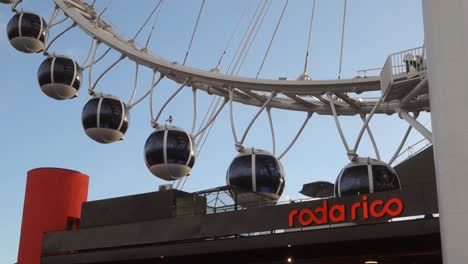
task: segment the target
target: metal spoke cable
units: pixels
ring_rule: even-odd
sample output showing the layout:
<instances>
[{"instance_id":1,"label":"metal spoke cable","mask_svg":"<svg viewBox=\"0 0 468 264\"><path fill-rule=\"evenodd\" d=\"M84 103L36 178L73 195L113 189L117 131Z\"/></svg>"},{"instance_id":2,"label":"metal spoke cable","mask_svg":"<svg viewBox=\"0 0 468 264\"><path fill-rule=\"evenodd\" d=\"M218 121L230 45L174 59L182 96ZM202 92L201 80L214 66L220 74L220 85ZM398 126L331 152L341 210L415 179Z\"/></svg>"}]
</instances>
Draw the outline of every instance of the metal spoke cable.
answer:
<instances>
[{"instance_id":1,"label":"metal spoke cable","mask_svg":"<svg viewBox=\"0 0 468 264\"><path fill-rule=\"evenodd\" d=\"M329 93L327 93L327 95L333 115L335 123L341 139L348 155L350 152L351 154L349 146L347 142L341 127L337 114L334 101L331 94Z\"/></svg>"},{"instance_id":2,"label":"metal spoke cable","mask_svg":"<svg viewBox=\"0 0 468 264\"><path fill-rule=\"evenodd\" d=\"M196 155L198 158L200 154L209 135L213 127L214 121L215 121L217 116L221 111L226 104L227 104L227 100L225 100L223 104L216 112L217 113L212 112L209 123L205 128L209 127L208 131L206 133L203 131L200 138L199 139L196 144L198 146ZM184 187L189 177L185 177L179 181L183 182L182 183L180 189L181 191ZM213 108L213 112L217 107L217 105ZM217 100L217 104L221 101ZM218 97L218 99L223 99L220 97Z\"/></svg>"},{"instance_id":3,"label":"metal spoke cable","mask_svg":"<svg viewBox=\"0 0 468 264\"><path fill-rule=\"evenodd\" d=\"M157 85L164 77L165 76L161 74L160 77L156 83L154 83L155 78L156 74L156 71L153 71L152 83L150 88L149 91L150 97L149 102L150 114L151 124L154 128L156 125L156 123L154 122L155 118L154 120L153 102L153 97L154 91Z\"/></svg>"},{"instance_id":4,"label":"metal spoke cable","mask_svg":"<svg viewBox=\"0 0 468 264\"><path fill-rule=\"evenodd\" d=\"M50 29L50 25L53 23L54 23L55 20L59 14L60 10L61 9L57 7L59 6L55 6L55 8L47 24L49 26L46 28Z\"/></svg>"},{"instance_id":5,"label":"metal spoke cable","mask_svg":"<svg viewBox=\"0 0 468 264\"><path fill-rule=\"evenodd\" d=\"M259 6L257 6L257 9L251 21L251 26L247 29L246 34L248 31L248 36L243 43L240 43L239 50L240 50L237 54L237 58L232 59L236 61L230 72L231 76L235 71L237 75L248 52L256 36L265 16L269 9L271 2L267 0L263 2L263 4L259 10ZM236 147L239 151L242 147L242 143L248 133L249 127L243 137L242 142L239 142L236 131L234 122L233 97L233 88L229 92L230 114L231 127ZM259 113L258 112L256 117L254 117L253 122L258 117ZM275 95L273 93L270 99ZM264 108L263 106L260 113ZM248 125L251 126L252 124Z\"/></svg>"},{"instance_id":6,"label":"metal spoke cable","mask_svg":"<svg viewBox=\"0 0 468 264\"><path fill-rule=\"evenodd\" d=\"M193 136L195 138L199 136L200 134L203 138L204 133L208 127L211 127L214 122L219 114L226 104L227 104L228 100L224 100L224 102L216 111L217 106L216 105L214 109L213 107L213 112L211 113L211 117L207 120L209 120L208 123Z\"/></svg>"},{"instance_id":7,"label":"metal spoke cable","mask_svg":"<svg viewBox=\"0 0 468 264\"><path fill-rule=\"evenodd\" d=\"M163 105L159 111L155 119L152 120L153 123L156 124L163 111L173 98L187 85L188 81L186 81L171 95Z\"/></svg>"},{"instance_id":8,"label":"metal spoke cable","mask_svg":"<svg viewBox=\"0 0 468 264\"><path fill-rule=\"evenodd\" d=\"M262 70L267 58L271 48L273 42L277 33L279 27L281 23L285 13L286 9L288 5L289 0L286 0L286 1L283 7L282 12L280 16L273 34L266 51L259 69L257 73L256 78L258 79L259 76L261 71Z\"/></svg>"},{"instance_id":9,"label":"metal spoke cable","mask_svg":"<svg viewBox=\"0 0 468 264\"><path fill-rule=\"evenodd\" d=\"M276 93L272 91L271 95L265 102L260 109L259 109L254 117L248 125L239 143L242 146L252 126L263 111L268 105L268 104L276 95Z\"/></svg>"},{"instance_id":10,"label":"metal spoke cable","mask_svg":"<svg viewBox=\"0 0 468 264\"><path fill-rule=\"evenodd\" d=\"M363 135L365 130L373 116L376 110L379 106L383 100L383 96L384 98L383 94L376 103L370 113L365 120L364 124L361 129L359 133L354 147L354 151L356 152L358 148Z\"/></svg>"},{"instance_id":11,"label":"metal spoke cable","mask_svg":"<svg viewBox=\"0 0 468 264\"><path fill-rule=\"evenodd\" d=\"M202 0L202 4L199 10L199 12L197 18L192 34L187 51L186 52L185 57L183 61L183 65L185 65L187 59L195 36L197 28L198 28L199 21L201 17L202 12L205 4L205 0Z\"/></svg>"},{"instance_id":12,"label":"metal spoke cable","mask_svg":"<svg viewBox=\"0 0 468 264\"><path fill-rule=\"evenodd\" d=\"M147 24L153 16L159 7L162 1L163 0L159 0L158 2L149 15L143 24L139 29L131 40L132 41L134 41L142 31Z\"/></svg>"},{"instance_id":13,"label":"metal spoke cable","mask_svg":"<svg viewBox=\"0 0 468 264\"><path fill-rule=\"evenodd\" d=\"M147 49L148 46L152 37L154 30L160 14L162 7L163 3L164 5L164 0L162 0L160 7L157 12L151 29L145 44L144 49Z\"/></svg>"},{"instance_id":14,"label":"metal spoke cable","mask_svg":"<svg viewBox=\"0 0 468 264\"><path fill-rule=\"evenodd\" d=\"M248 0L246 5L240 17L239 18L237 23L225 47L225 48L222 53L215 68L219 68L221 65L223 59L227 51L231 45L233 41L235 35L249 7L252 2L251 0Z\"/></svg>"},{"instance_id":15,"label":"metal spoke cable","mask_svg":"<svg viewBox=\"0 0 468 264\"><path fill-rule=\"evenodd\" d=\"M153 75L150 87L146 93L140 98L128 106L129 108L130 109L141 102L143 100L149 95L152 94L153 89L158 85L161 80L165 77L164 74L160 74L160 75L159 79L155 82L155 77L157 73L158 72L154 70L153 73ZM150 105L152 105L152 97L151 95L150 101ZM149 109L152 110L152 108ZM152 114L152 111L151 112Z\"/></svg>"},{"instance_id":16,"label":"metal spoke cable","mask_svg":"<svg viewBox=\"0 0 468 264\"><path fill-rule=\"evenodd\" d=\"M102 60L112 49L113 48L108 48L98 59L91 61L93 62L85 66L82 67L85 69L89 67L93 64L96 64ZM97 47L96 45L96 49L97 51Z\"/></svg>"},{"instance_id":17,"label":"metal spoke cable","mask_svg":"<svg viewBox=\"0 0 468 264\"><path fill-rule=\"evenodd\" d=\"M311 38L313 29L313 25L315 13L316 0L313 0L312 10L310 22L308 37L306 53L304 67L304 73L307 73L308 63L310 48Z\"/></svg>"},{"instance_id":18,"label":"metal spoke cable","mask_svg":"<svg viewBox=\"0 0 468 264\"><path fill-rule=\"evenodd\" d=\"M252 43L252 37L254 37L257 27L258 29L258 24L262 19L263 14L265 14L265 8L266 8L269 1L270 0L265 0L267 1L264 1L261 7L258 11L253 18L255 19L251 22L253 22L248 29L247 33L246 38L243 43L240 43L239 49L239 53L236 55L233 66L230 70L230 74L233 75L237 74L238 70L241 66L240 67L241 62L246 55L246 52L250 46L250 43Z\"/></svg>"},{"instance_id":19,"label":"metal spoke cable","mask_svg":"<svg viewBox=\"0 0 468 264\"><path fill-rule=\"evenodd\" d=\"M97 19L101 19L101 18L108 9L110 6L112 2L112 0L110 0L106 6L101 12L98 16Z\"/></svg>"},{"instance_id":20,"label":"metal spoke cable","mask_svg":"<svg viewBox=\"0 0 468 264\"><path fill-rule=\"evenodd\" d=\"M197 118L197 98L196 93L197 89L194 87L192 88L193 106L193 117L192 128L190 133L192 136L195 130Z\"/></svg>"},{"instance_id":21,"label":"metal spoke cable","mask_svg":"<svg viewBox=\"0 0 468 264\"><path fill-rule=\"evenodd\" d=\"M278 156L278 160L280 160L285 156L295 143L301 134L308 122L312 116L312 113L308 112L310 113L307 113L307 116L301 127L296 135L292 141L288 146L283 152L283 153Z\"/></svg>"},{"instance_id":22,"label":"metal spoke cable","mask_svg":"<svg viewBox=\"0 0 468 264\"><path fill-rule=\"evenodd\" d=\"M209 116L207 120L207 124L205 126L205 119L200 126L200 128L196 135L193 137L196 138L199 136L197 143L196 143L198 147L200 143L205 137L205 141L206 139L205 132L206 134L206 130L209 126L209 131L213 125L215 120L216 120L217 116L228 102L228 98L224 98L224 104L222 105L218 108L218 107L221 102L223 98L218 96L215 104L212 109L210 105L211 110L207 111L207 115L209 111ZM200 150L202 149L198 148L198 152L202 151Z\"/></svg>"},{"instance_id":23,"label":"metal spoke cable","mask_svg":"<svg viewBox=\"0 0 468 264\"><path fill-rule=\"evenodd\" d=\"M257 36L265 17L268 12L271 5L271 0L267 0L264 5L263 5L259 15L256 19L253 26L250 31L248 37L243 46L241 50L240 56L238 57L233 69L232 70L237 76L239 72Z\"/></svg>"},{"instance_id":24,"label":"metal spoke cable","mask_svg":"<svg viewBox=\"0 0 468 264\"><path fill-rule=\"evenodd\" d=\"M203 119L199 126L198 131L200 131L204 124L212 108L214 103L218 97L213 97L213 99L212 99L208 109L205 114Z\"/></svg>"},{"instance_id":25,"label":"metal spoke cable","mask_svg":"<svg viewBox=\"0 0 468 264\"><path fill-rule=\"evenodd\" d=\"M375 139L371 130L368 124L367 123L366 128L367 132L371 141L371 143L373 147L376 157L379 160L381 160L380 153L379 153L377 145ZM365 115L362 115L361 118L364 123L366 123L366 119L367 120Z\"/></svg>"},{"instance_id":26,"label":"metal spoke cable","mask_svg":"<svg viewBox=\"0 0 468 264\"><path fill-rule=\"evenodd\" d=\"M265 12L263 13L258 27L257 27L253 36L253 38L250 42L239 65L235 74L236 75L238 75L240 71L251 48L257 36L260 29L263 24L265 18L271 6L272 1L269 1Z\"/></svg>"},{"instance_id":27,"label":"metal spoke cable","mask_svg":"<svg viewBox=\"0 0 468 264\"><path fill-rule=\"evenodd\" d=\"M100 41L97 41L96 45L94 49L93 54L91 58L91 61L89 65L88 80L88 93L91 95L95 94L94 93L92 89L93 66L95 62L95 58L97 53L98 48L101 43ZM84 65L83 68L86 68Z\"/></svg>"},{"instance_id":28,"label":"metal spoke cable","mask_svg":"<svg viewBox=\"0 0 468 264\"><path fill-rule=\"evenodd\" d=\"M52 39L46 47L44 51L46 54L48 50L52 45L53 43L66 33L77 25L76 23L72 23L72 24L60 33L53 38L55 39Z\"/></svg>"},{"instance_id":29,"label":"metal spoke cable","mask_svg":"<svg viewBox=\"0 0 468 264\"><path fill-rule=\"evenodd\" d=\"M231 128L233 136L235 143L236 146L240 145L239 144L239 143L236 131L234 122L233 109L233 89L230 89L229 91L229 95L230 113L230 118Z\"/></svg>"},{"instance_id":30,"label":"metal spoke cable","mask_svg":"<svg viewBox=\"0 0 468 264\"><path fill-rule=\"evenodd\" d=\"M346 23L347 4L347 0L344 0L344 9L342 25L341 38L341 48L340 53L339 70L338 79L341 79L342 67L343 52L344 42L345 27Z\"/></svg>"},{"instance_id":31,"label":"metal spoke cable","mask_svg":"<svg viewBox=\"0 0 468 264\"><path fill-rule=\"evenodd\" d=\"M412 127L413 126L409 125L400 144L392 157L389 161L388 164L391 166L395 160L396 160L400 153L402 149L405 144L408 137L412 129Z\"/></svg>"},{"instance_id":32,"label":"metal spoke cable","mask_svg":"<svg viewBox=\"0 0 468 264\"><path fill-rule=\"evenodd\" d=\"M51 28L56 26L64 22L70 18L68 17L64 17L64 18L58 21L53 23L48 26L48 29L52 29Z\"/></svg>"},{"instance_id":33,"label":"metal spoke cable","mask_svg":"<svg viewBox=\"0 0 468 264\"><path fill-rule=\"evenodd\" d=\"M271 112L271 107L268 107L267 110L268 118L271 132L272 140L272 150L274 156L276 153L276 144L274 128L273 123Z\"/></svg>"},{"instance_id":34,"label":"metal spoke cable","mask_svg":"<svg viewBox=\"0 0 468 264\"><path fill-rule=\"evenodd\" d=\"M121 61L125 59L126 57L127 56L123 54L113 63L97 78L89 92L92 94L94 93L94 90L101 79L114 67Z\"/></svg>"},{"instance_id":35,"label":"metal spoke cable","mask_svg":"<svg viewBox=\"0 0 468 264\"><path fill-rule=\"evenodd\" d=\"M250 27L252 27L253 23L253 22L257 16L258 13L261 5L264 0L263 0L259 2L251 19L247 28L243 35L243 36L230 63L226 72L227 73L229 74L230 70L232 72L231 70L234 62L239 56L239 53L242 46L249 31Z\"/></svg>"},{"instance_id":36,"label":"metal spoke cable","mask_svg":"<svg viewBox=\"0 0 468 264\"><path fill-rule=\"evenodd\" d=\"M81 63L82 67L84 67L84 66L88 61L91 57L92 52L96 43L96 39L93 38L91 42L91 44L86 57L82 64Z\"/></svg>"},{"instance_id":37,"label":"metal spoke cable","mask_svg":"<svg viewBox=\"0 0 468 264\"><path fill-rule=\"evenodd\" d=\"M127 105L131 105L136 95L137 91L138 81L139 69L139 65L138 63L134 63L136 64L135 71L135 75L133 91L129 100L127 104Z\"/></svg>"},{"instance_id":38,"label":"metal spoke cable","mask_svg":"<svg viewBox=\"0 0 468 264\"><path fill-rule=\"evenodd\" d=\"M157 71L153 71L153 79L152 77L151 85L147 92L141 97L133 103L129 104L128 107L130 109L141 102L142 101L147 97L164 77L164 74L160 74L159 78L155 83L156 75ZM152 99L153 98L149 99L152 100Z\"/></svg>"},{"instance_id":39,"label":"metal spoke cable","mask_svg":"<svg viewBox=\"0 0 468 264\"><path fill-rule=\"evenodd\" d=\"M58 6L55 6L55 9L48 23L47 24L47 30L49 30L54 27L62 23L68 19L70 18L67 16L66 16L60 20L56 22L55 21L57 18L61 10Z\"/></svg>"}]
</instances>

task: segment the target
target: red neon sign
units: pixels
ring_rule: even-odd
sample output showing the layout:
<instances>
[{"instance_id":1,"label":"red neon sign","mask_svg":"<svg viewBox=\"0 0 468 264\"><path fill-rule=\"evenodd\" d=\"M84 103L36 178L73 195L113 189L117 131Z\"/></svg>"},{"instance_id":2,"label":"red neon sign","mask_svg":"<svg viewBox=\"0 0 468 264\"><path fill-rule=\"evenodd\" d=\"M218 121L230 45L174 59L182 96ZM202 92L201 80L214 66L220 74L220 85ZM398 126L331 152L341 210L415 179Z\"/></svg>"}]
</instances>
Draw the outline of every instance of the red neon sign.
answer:
<instances>
[{"instance_id":1,"label":"red neon sign","mask_svg":"<svg viewBox=\"0 0 468 264\"><path fill-rule=\"evenodd\" d=\"M303 226L308 226L312 224L320 225L330 223L337 223L346 221L346 205L340 204L333 205L329 208L327 199L322 201L322 206L311 209L292 210L289 214L289 227L293 227L297 221ZM356 220L359 215L364 219L368 219L371 217L377 219L387 216L395 217L400 215L403 212L404 206L403 202L398 198L392 198L386 201L377 199L370 202L369 203L367 195L363 195L362 200L351 205L351 220Z\"/></svg>"}]
</instances>

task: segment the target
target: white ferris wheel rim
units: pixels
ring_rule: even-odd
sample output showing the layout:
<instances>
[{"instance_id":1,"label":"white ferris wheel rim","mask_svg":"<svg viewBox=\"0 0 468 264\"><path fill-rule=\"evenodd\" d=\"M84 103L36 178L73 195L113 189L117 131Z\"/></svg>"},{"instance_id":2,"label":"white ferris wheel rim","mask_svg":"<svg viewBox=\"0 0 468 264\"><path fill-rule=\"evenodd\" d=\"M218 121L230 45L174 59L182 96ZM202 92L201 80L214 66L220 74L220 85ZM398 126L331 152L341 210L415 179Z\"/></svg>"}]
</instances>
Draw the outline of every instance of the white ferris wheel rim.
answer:
<instances>
[{"instance_id":1,"label":"white ferris wheel rim","mask_svg":"<svg viewBox=\"0 0 468 264\"><path fill-rule=\"evenodd\" d=\"M336 115L343 115L370 114L380 99L362 101L348 97L347 93L361 93L381 90L381 80L379 76L360 78L329 80L283 80L261 79L228 75L217 72L198 69L172 62L160 57L139 49L130 41L126 40L111 29L99 27L86 10L79 2L68 0L53 0L57 6L63 11L65 15L72 19L80 29L93 38L125 56L130 60L159 72L167 78L181 84L187 82L188 86L195 87L206 92L227 98L229 94L229 89L235 89L233 100L245 104L261 107L272 93L285 95L281 97L277 96L269 102L267 107L328 115L332 115L330 104L322 95L327 94L333 94L342 100L337 102ZM393 114L398 112L400 105L398 101L389 101L376 106L375 113ZM427 110L427 106L423 104L415 104L406 110L417 112ZM411 81L406 79L402 76L402 82ZM314 96L319 100L309 100Z\"/></svg>"}]
</instances>

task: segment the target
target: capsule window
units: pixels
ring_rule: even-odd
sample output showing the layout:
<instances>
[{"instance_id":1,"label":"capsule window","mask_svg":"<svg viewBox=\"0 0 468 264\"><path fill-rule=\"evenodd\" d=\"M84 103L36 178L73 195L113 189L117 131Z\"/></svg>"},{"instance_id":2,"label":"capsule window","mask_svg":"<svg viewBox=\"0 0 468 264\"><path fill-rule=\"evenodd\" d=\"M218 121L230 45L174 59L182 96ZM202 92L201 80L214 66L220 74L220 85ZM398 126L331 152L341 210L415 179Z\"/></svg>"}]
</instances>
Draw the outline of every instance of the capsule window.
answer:
<instances>
[{"instance_id":1,"label":"capsule window","mask_svg":"<svg viewBox=\"0 0 468 264\"><path fill-rule=\"evenodd\" d=\"M147 162L148 165L151 166L159 164L164 164L164 131L157 131L152 134L148 139L145 145L145 158Z\"/></svg>"},{"instance_id":2,"label":"capsule window","mask_svg":"<svg viewBox=\"0 0 468 264\"><path fill-rule=\"evenodd\" d=\"M192 145L193 149L191 155L190 161L188 165L191 168L193 168L195 161L196 157L195 154L196 152L194 144L193 147Z\"/></svg>"},{"instance_id":3,"label":"capsule window","mask_svg":"<svg viewBox=\"0 0 468 264\"><path fill-rule=\"evenodd\" d=\"M54 71L54 83L57 83L70 85L72 84L74 80L76 75L75 72L75 65L73 61L67 58L56 57L55 59L53 73Z\"/></svg>"},{"instance_id":4,"label":"capsule window","mask_svg":"<svg viewBox=\"0 0 468 264\"><path fill-rule=\"evenodd\" d=\"M229 184L238 188L251 191L252 189L252 155L245 155L241 156L235 158L230 166L228 172Z\"/></svg>"},{"instance_id":5,"label":"capsule window","mask_svg":"<svg viewBox=\"0 0 468 264\"><path fill-rule=\"evenodd\" d=\"M369 186L368 165L362 165L358 166L349 167L344 169L341 176L340 187L340 191L341 195L353 195L358 194L369 193Z\"/></svg>"},{"instance_id":6,"label":"capsule window","mask_svg":"<svg viewBox=\"0 0 468 264\"><path fill-rule=\"evenodd\" d=\"M52 63L52 58L47 58L40 66L38 72L38 79L40 86L52 83L51 77Z\"/></svg>"},{"instance_id":7,"label":"capsule window","mask_svg":"<svg viewBox=\"0 0 468 264\"><path fill-rule=\"evenodd\" d=\"M76 76L75 80L73 84L73 87L78 90L80 88L83 77L83 73L81 68L80 68L78 64L77 65L77 69Z\"/></svg>"},{"instance_id":8,"label":"capsule window","mask_svg":"<svg viewBox=\"0 0 468 264\"><path fill-rule=\"evenodd\" d=\"M118 100L104 98L101 105L100 112L100 128L118 129L122 121L123 110L122 107L122 103Z\"/></svg>"},{"instance_id":9,"label":"capsule window","mask_svg":"<svg viewBox=\"0 0 468 264\"><path fill-rule=\"evenodd\" d=\"M19 37L19 22L21 14L16 14L9 22L7 28L7 33L8 37L10 40L14 38Z\"/></svg>"},{"instance_id":10,"label":"capsule window","mask_svg":"<svg viewBox=\"0 0 468 264\"><path fill-rule=\"evenodd\" d=\"M271 156L267 155L263 155L259 154L260 155L255 155L255 161L256 183L256 192L276 193L280 184L281 178L281 168L275 158Z\"/></svg>"},{"instance_id":11,"label":"capsule window","mask_svg":"<svg viewBox=\"0 0 468 264\"><path fill-rule=\"evenodd\" d=\"M388 167L383 165L373 165L372 168L373 177L374 191L377 192L392 190L396 190L400 188L400 183L398 177L394 171Z\"/></svg>"},{"instance_id":12,"label":"capsule window","mask_svg":"<svg viewBox=\"0 0 468 264\"><path fill-rule=\"evenodd\" d=\"M87 104L85 106L82 113L82 121L84 129L92 128L96 128L97 126L97 114L98 110L99 98L94 98L90 100L89 100Z\"/></svg>"},{"instance_id":13,"label":"capsule window","mask_svg":"<svg viewBox=\"0 0 468 264\"><path fill-rule=\"evenodd\" d=\"M28 37L38 38L40 33L44 31L45 27L45 23L41 23L41 18L38 16L34 14L27 13L23 13L23 15L21 21L21 32L22 36L27 37Z\"/></svg>"},{"instance_id":14,"label":"capsule window","mask_svg":"<svg viewBox=\"0 0 468 264\"><path fill-rule=\"evenodd\" d=\"M190 156L190 142L188 136L185 132L179 131L168 131L167 134L166 150L167 154L167 163L176 164L186 165Z\"/></svg>"},{"instance_id":15,"label":"capsule window","mask_svg":"<svg viewBox=\"0 0 468 264\"><path fill-rule=\"evenodd\" d=\"M127 131L130 120L130 112L128 108L129 107L124 107L125 111L124 111L125 113L122 125L120 129L120 133L121 132L125 134L126 130Z\"/></svg>"}]
</instances>

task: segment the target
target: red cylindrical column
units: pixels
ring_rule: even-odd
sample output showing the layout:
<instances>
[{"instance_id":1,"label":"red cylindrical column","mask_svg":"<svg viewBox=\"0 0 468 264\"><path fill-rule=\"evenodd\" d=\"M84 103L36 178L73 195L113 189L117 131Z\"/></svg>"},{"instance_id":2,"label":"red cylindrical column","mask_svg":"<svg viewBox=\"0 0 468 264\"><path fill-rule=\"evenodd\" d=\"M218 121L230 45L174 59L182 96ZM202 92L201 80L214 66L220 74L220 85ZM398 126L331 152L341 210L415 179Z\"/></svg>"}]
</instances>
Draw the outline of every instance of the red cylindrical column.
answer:
<instances>
[{"instance_id":1,"label":"red cylindrical column","mask_svg":"<svg viewBox=\"0 0 468 264\"><path fill-rule=\"evenodd\" d=\"M76 218L80 218L82 202L87 200L89 177L79 172L65 169L53 168L39 168L28 171L26 189L19 248L18 257L18 264L40 264L41 260L42 244L43 235L45 232L60 231L66 230L67 226L67 222L70 217Z\"/></svg>"}]
</instances>

